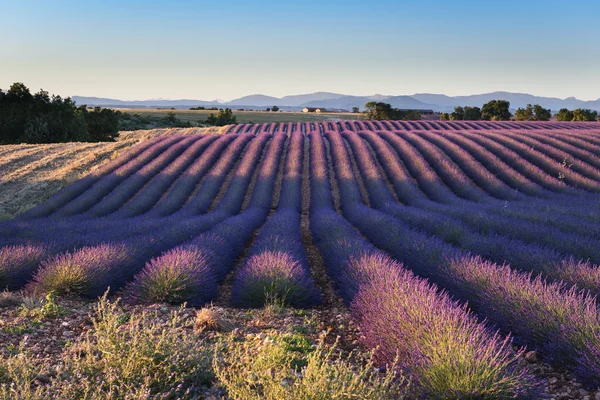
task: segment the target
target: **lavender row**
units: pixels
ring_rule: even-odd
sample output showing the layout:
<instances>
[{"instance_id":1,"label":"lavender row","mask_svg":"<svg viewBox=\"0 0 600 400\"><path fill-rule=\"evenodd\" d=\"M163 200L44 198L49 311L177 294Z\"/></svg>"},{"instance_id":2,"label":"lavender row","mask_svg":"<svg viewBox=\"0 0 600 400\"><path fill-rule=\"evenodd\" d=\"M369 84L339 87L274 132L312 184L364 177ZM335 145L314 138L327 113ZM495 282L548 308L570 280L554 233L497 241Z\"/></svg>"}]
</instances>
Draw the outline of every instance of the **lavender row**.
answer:
<instances>
[{"instance_id":1,"label":"lavender row","mask_svg":"<svg viewBox=\"0 0 600 400\"><path fill-rule=\"evenodd\" d=\"M232 303L239 306L250 307L261 307L268 301L278 301L295 307L310 307L320 303L321 297L312 280L307 256L303 246L300 229L300 218L301 205L300 201L302 164L304 137L300 132L291 133L289 150L288 150L278 210L272 215L261 229L247 256L245 263L237 273L232 292Z\"/></svg>"},{"instance_id":2,"label":"lavender row","mask_svg":"<svg viewBox=\"0 0 600 400\"><path fill-rule=\"evenodd\" d=\"M106 289L106 280L100 278L97 274L114 281L111 287L120 287L138 271L147 259L154 257L162 252L207 230L241 208L244 197L226 195L230 192L245 192L250 182L249 171L259 160L262 147L268 138L256 138L255 142L260 144L252 151L248 151L241 161L236 174L245 178L227 189L224 199L225 205L219 210L204 216L183 218L173 217L162 220L137 219L135 224L126 224L86 235L79 235L66 240L48 245L46 257L64 252L71 247L77 249L67 255L67 260L77 258L80 251L84 252L86 257L91 260L84 279L87 285L92 285L92 289L82 288L80 293L89 296L95 296L98 290ZM50 264L44 266L37 275L34 286L44 290L60 290L61 285L69 287L69 283L59 279L57 284L46 283L57 281L55 271L60 271L65 262L59 254ZM122 249L123 258L110 259L113 253L105 252L98 256L102 261L97 261L94 249L105 249L103 242L107 242L109 247L126 245ZM22 260L10 260L12 265L0 266L0 270L8 269L17 270L30 266L30 258L23 257ZM105 263L106 267L97 269L93 267L94 263ZM66 270L77 270L76 265L69 265ZM145 220L152 229L143 229ZM65 279L69 278L68 274L61 274ZM276 169L271 175L273 180L276 173ZM94 286L89 282L98 282ZM28 273L34 272L28 269Z\"/></svg>"},{"instance_id":3,"label":"lavender row","mask_svg":"<svg viewBox=\"0 0 600 400\"><path fill-rule=\"evenodd\" d=\"M79 196L101 179L138 157L151 147L160 142L166 139L166 137L157 137L148 140L131 148L119 157L109 162L70 185L62 189L43 203L19 215L17 218L22 219L29 219L46 217Z\"/></svg>"},{"instance_id":4,"label":"lavender row","mask_svg":"<svg viewBox=\"0 0 600 400\"><path fill-rule=\"evenodd\" d=\"M600 129L600 124L596 123L554 122L544 122L540 121L532 122L484 121L430 121L426 120L414 121L369 121L356 120L352 121L332 121L297 123L297 130L306 133L315 131L319 132L332 131L379 131L383 130L394 131L435 131L442 130L451 131L480 130L512 131L516 130L537 131L543 131L592 132ZM278 132L291 133L287 130L292 123L265 123L263 124L246 124L230 125L224 132L228 134L256 133L274 133Z\"/></svg>"},{"instance_id":5,"label":"lavender row","mask_svg":"<svg viewBox=\"0 0 600 400\"><path fill-rule=\"evenodd\" d=\"M535 149L513 139L508 135L502 135L495 133L485 132L481 134L513 150L529 161L533 163L542 169L548 174L552 176L557 176L562 180L572 186L595 192L600 191L600 183L588 177L595 176L597 180L598 171L592 167L585 168L582 162L579 165L578 171L569 168L561 161L557 161L548 155L551 151L548 145L540 143ZM585 171L585 176L580 173L580 171Z\"/></svg>"},{"instance_id":6,"label":"lavender row","mask_svg":"<svg viewBox=\"0 0 600 400\"><path fill-rule=\"evenodd\" d=\"M410 374L417 396L438 398L483 396L494 397L512 397L527 392L529 381L516 366L516 356L510 354L510 342L492 333L475 319L464 307L453 301L445 293L439 293L436 287L416 277L367 242L339 215L334 211L323 139L320 135L311 134L311 193L329 194L329 199L319 196L319 205L311 204L310 226L314 241L321 251L329 273L344 300L350 305L353 317L363 333L363 342L369 347L375 349L378 360L383 365L398 362L397 367ZM449 359L462 361L448 364Z\"/></svg>"},{"instance_id":7,"label":"lavender row","mask_svg":"<svg viewBox=\"0 0 600 400\"><path fill-rule=\"evenodd\" d=\"M446 191L435 174L418 154L410 152L410 148L402 147L392 136L389 143L394 149L398 150L415 161L413 170L418 180L423 183L422 188L432 194L437 201L452 204L447 206L428 201L416 187L410 174L404 170L403 166L383 140L374 134L364 133L360 134L372 145L384 171L400 201L406 204L422 207L441 214L450 214L459 219L464 219L472 226L484 232L503 234L511 236L516 234L519 239L544 245L558 245L563 251L572 252L580 258L586 258L595 253L593 249L598 244L581 234L593 232L593 224L588 221L570 222L571 216L560 218L556 216L554 211L547 215L554 216L543 221L544 214L543 210L532 210L529 201L523 207L532 217L542 221L531 225L531 220L510 217L508 210L503 213L508 203L485 206L480 206L462 201ZM561 229L574 231L577 235L567 234L563 238ZM519 209L518 203L510 203L511 209ZM558 224L560 229L553 226L557 218L563 222ZM549 237L540 234L540 232L551 232ZM382 133L382 138L387 135ZM494 210L490 215L489 210Z\"/></svg>"},{"instance_id":8,"label":"lavender row","mask_svg":"<svg viewBox=\"0 0 600 400\"><path fill-rule=\"evenodd\" d=\"M277 134L274 138L261 165L254 191L250 202L251 206L240 214L229 218L220 223L210 230L177 247L172 249L149 261L135 277L128 289L129 297L136 302L165 302L177 304L185 302L191 305L202 305L218 296L218 283L233 269L237 259L242 253L253 233L266 219L271 202L279 165L278 160L282 153L286 135ZM208 214L224 214L226 210L237 212L242 205L243 198L226 194L223 201L232 203ZM239 172L249 172L250 163L242 161L238 167ZM249 158L258 151L258 146L246 153L245 158ZM227 191L240 191L239 181L237 186L231 184Z\"/></svg>"},{"instance_id":9,"label":"lavender row","mask_svg":"<svg viewBox=\"0 0 600 400\"><path fill-rule=\"evenodd\" d=\"M174 215L178 217L183 217L202 214L208 212L216 197L237 159L233 157L229 159L221 158L202 182L200 187L184 206L178 211ZM226 193L228 193L232 196L242 197L242 203L245 191L251 180L253 172L261 157L264 148L272 136L268 134L263 134L257 136L251 140L245 154L241 159ZM232 186L233 190L229 190Z\"/></svg>"},{"instance_id":10,"label":"lavender row","mask_svg":"<svg viewBox=\"0 0 600 400\"><path fill-rule=\"evenodd\" d=\"M529 271L540 272L553 279L562 280L578 287L587 289L598 295L600 291L600 268L586 261L575 259L550 248L524 243L505 236L480 234L456 219L441 213L434 213L412 207L403 206L395 202L392 194L387 187L367 147L356 134L345 134L344 137L349 143L368 194L372 207L400 219L410 226L427 233L436 236L453 245L483 256L490 260L501 264L508 262L515 268ZM335 150L342 146L340 134L327 134ZM337 158L343 158L342 154Z\"/></svg>"},{"instance_id":11,"label":"lavender row","mask_svg":"<svg viewBox=\"0 0 600 400\"><path fill-rule=\"evenodd\" d=\"M173 163L183 154L185 150L191 147L201 139L195 136L190 136L171 146L159 156L147 164L142 168L122 182L103 198L98 198L97 202L88 210L79 216L86 218L87 217L97 217L107 215L117 210L133 196L147 183L161 171Z\"/></svg>"},{"instance_id":12,"label":"lavender row","mask_svg":"<svg viewBox=\"0 0 600 400\"><path fill-rule=\"evenodd\" d=\"M149 162L158 156L172 145L184 139L182 136L174 136L158 142L140 155L140 156L130 161L117 169L97 182L79 196L52 214L52 217L63 217L80 213L87 210L109 193L118 185L130 176L142 168Z\"/></svg>"},{"instance_id":13,"label":"lavender row","mask_svg":"<svg viewBox=\"0 0 600 400\"><path fill-rule=\"evenodd\" d=\"M213 181L215 176L225 179L225 173L233 166L240 155L253 137L252 135L241 135L237 137L229 136L221 137L208 148L199 159L195 161L173 185L170 189L151 210L143 215L146 217L161 217L171 215L180 209L188 200L195 190L199 192L203 191L203 179L207 174L211 174Z\"/></svg>"},{"instance_id":14,"label":"lavender row","mask_svg":"<svg viewBox=\"0 0 600 400\"><path fill-rule=\"evenodd\" d=\"M131 217L142 214L151 209L178 178L197 160L202 160L204 157L204 151L218 138L215 136L207 136L201 140L196 141L193 145L186 149L181 155L165 168L160 170L155 177L151 180L131 199L119 210L111 214L111 218L117 218L119 219Z\"/></svg>"},{"instance_id":15,"label":"lavender row","mask_svg":"<svg viewBox=\"0 0 600 400\"><path fill-rule=\"evenodd\" d=\"M593 361L594 354L593 349L600 344L600 315L594 297L565 287L562 283L547 283L540 278L532 279L531 275L514 271L509 267L486 262L437 239L415 231L395 218L367 207L359 201L352 202L341 192L342 210L347 219L376 245L388 252L396 259L406 263L411 270L442 285L458 298L468 301L471 306L482 318L486 318L504 331L514 333L520 341L536 347L544 357L556 364L568 367L582 378L591 382L600 378L598 367ZM337 179L346 183L339 188L351 188L353 180L349 159L344 160L344 150L336 147L332 155Z\"/></svg>"}]
</instances>

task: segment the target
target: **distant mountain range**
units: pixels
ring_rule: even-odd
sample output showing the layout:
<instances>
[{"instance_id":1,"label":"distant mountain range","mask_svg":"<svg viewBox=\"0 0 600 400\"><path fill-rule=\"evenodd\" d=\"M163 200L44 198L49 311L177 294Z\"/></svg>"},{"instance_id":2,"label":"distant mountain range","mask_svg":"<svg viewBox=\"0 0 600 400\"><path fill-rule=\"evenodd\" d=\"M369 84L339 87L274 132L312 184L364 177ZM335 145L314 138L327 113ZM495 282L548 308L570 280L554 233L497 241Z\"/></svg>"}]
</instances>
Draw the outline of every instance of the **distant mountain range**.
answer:
<instances>
[{"instance_id":1,"label":"distant mountain range","mask_svg":"<svg viewBox=\"0 0 600 400\"><path fill-rule=\"evenodd\" d=\"M324 92L308 94L285 96L280 98L257 94L242 97L228 102L192 100L166 100L162 99L135 101L126 101L104 98L73 96L73 100L79 105L132 108L138 107L147 108L185 108L202 106L207 107L223 107L251 109L262 109L276 105L283 110L298 111L305 107L317 107L335 110L350 110L354 107L364 108L365 103L372 101L382 101L390 104L394 107L404 109L430 109L436 111L450 111L457 106L480 106L491 100L509 100L513 110L531 104L539 104L554 111L564 108L572 109L579 108L585 108L600 111L600 99L592 101L585 101L570 97L565 99L535 96L530 94L503 92L496 92L465 96L449 96L442 94L435 94L421 93L412 95L390 96L377 94L372 96L355 96Z\"/></svg>"}]
</instances>

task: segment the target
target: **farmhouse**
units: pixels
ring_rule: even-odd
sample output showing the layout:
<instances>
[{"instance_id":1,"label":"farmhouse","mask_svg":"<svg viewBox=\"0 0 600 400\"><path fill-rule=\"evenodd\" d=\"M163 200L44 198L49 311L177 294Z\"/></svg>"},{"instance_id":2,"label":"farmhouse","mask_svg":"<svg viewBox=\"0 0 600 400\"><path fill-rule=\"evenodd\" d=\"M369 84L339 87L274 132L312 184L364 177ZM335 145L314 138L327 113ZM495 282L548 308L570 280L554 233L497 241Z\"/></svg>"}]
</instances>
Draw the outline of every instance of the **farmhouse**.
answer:
<instances>
[{"instance_id":1,"label":"farmhouse","mask_svg":"<svg viewBox=\"0 0 600 400\"><path fill-rule=\"evenodd\" d=\"M317 108L307 107L302 110L305 113L313 112L318 113L322 113L327 112L327 110L323 108Z\"/></svg>"}]
</instances>

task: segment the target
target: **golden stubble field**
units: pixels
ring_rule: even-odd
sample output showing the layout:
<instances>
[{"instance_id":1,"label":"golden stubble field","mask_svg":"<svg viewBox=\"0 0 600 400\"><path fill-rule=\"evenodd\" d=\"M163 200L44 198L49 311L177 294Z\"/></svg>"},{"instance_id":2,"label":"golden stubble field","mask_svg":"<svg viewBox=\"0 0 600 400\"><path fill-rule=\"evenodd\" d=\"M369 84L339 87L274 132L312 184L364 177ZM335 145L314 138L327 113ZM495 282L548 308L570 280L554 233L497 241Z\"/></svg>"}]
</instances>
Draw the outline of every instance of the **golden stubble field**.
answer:
<instances>
[{"instance_id":1,"label":"golden stubble field","mask_svg":"<svg viewBox=\"0 0 600 400\"><path fill-rule=\"evenodd\" d=\"M153 137L178 134L219 133L223 131L224 127L215 127L211 128L190 128L182 129L178 128L146 130L122 132L116 142L86 143L26 144L0 146L0 220L10 218L44 201L54 194L63 187L84 176L108 161L115 158L131 147Z\"/></svg>"}]
</instances>

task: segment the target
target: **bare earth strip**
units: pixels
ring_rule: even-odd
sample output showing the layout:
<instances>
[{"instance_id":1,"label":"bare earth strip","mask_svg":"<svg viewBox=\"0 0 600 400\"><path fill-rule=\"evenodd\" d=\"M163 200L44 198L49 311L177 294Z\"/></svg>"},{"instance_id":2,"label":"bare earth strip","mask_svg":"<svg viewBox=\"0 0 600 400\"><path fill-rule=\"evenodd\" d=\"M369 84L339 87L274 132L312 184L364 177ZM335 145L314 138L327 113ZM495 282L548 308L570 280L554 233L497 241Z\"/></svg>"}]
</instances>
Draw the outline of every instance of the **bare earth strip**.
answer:
<instances>
[{"instance_id":1,"label":"bare earth strip","mask_svg":"<svg viewBox=\"0 0 600 400\"><path fill-rule=\"evenodd\" d=\"M162 129L122 132L117 142L95 143L68 143L28 145L8 145L0 146L0 220L10 218L44 201L54 194L63 187L84 176L109 161L117 157L131 147L145 140L158 136L165 136L179 134L220 134L224 128L188 128L184 129Z\"/></svg>"}]
</instances>

